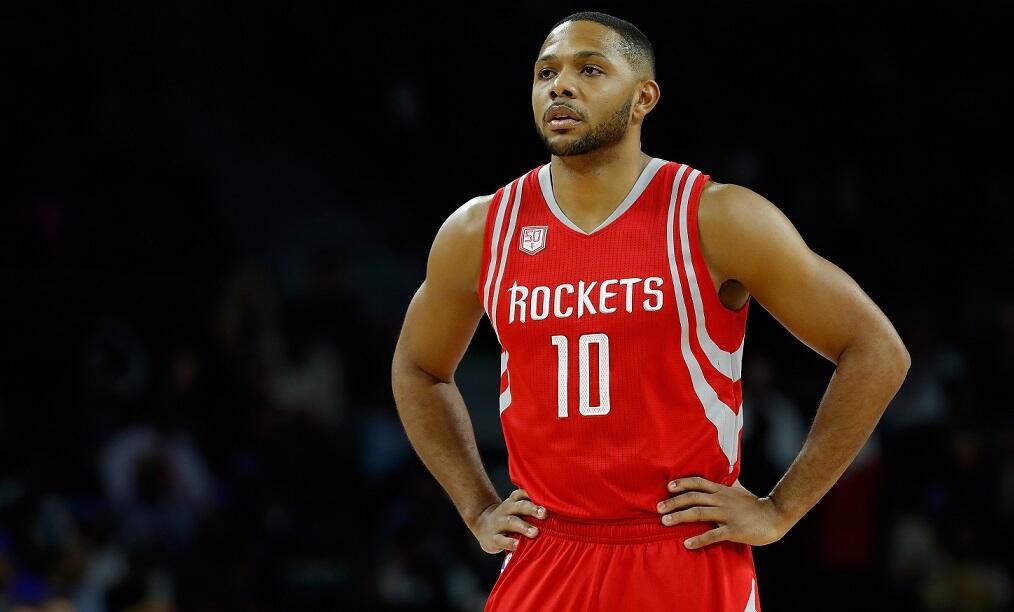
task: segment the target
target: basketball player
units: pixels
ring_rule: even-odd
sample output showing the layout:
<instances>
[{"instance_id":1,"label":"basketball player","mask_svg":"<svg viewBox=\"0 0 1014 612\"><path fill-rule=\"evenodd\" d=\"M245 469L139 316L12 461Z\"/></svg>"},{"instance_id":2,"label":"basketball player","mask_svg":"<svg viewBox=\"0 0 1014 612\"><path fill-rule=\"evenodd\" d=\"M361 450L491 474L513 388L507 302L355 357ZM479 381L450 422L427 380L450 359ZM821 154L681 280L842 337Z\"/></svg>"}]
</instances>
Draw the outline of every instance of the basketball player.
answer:
<instances>
[{"instance_id":1,"label":"basketball player","mask_svg":"<svg viewBox=\"0 0 1014 612\"><path fill-rule=\"evenodd\" d=\"M695 168L642 153L639 136L646 117L660 100L651 44L633 24L602 13L577 13L553 26L534 63L532 101L536 128L552 159L486 196L474 198L452 212L435 235L425 279L409 305L393 360L392 381L398 410L411 442L486 553L504 552L503 566L486 604L486 611L757 611L761 609L751 547L776 542L829 490L860 450L906 375L911 358L889 320L844 270L810 250L789 220L769 201L745 187L717 183ZM837 365L801 453L767 497L757 497L738 482L743 415L741 369L747 311L753 297L799 340ZM507 446L510 478L518 488L501 500L484 470L454 372L483 314L487 315L501 345L499 412Z\"/></svg>"}]
</instances>

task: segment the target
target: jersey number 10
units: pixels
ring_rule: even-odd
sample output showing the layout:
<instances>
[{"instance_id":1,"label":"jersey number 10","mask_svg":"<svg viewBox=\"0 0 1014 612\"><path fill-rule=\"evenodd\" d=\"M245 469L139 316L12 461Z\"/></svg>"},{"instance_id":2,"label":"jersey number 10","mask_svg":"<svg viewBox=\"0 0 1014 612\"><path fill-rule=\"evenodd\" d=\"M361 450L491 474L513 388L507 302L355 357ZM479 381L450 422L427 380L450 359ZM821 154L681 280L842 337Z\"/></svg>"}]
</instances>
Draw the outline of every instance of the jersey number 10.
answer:
<instances>
[{"instance_id":1,"label":"jersey number 10","mask_svg":"<svg viewBox=\"0 0 1014 612\"><path fill-rule=\"evenodd\" d=\"M581 415L591 416L607 414L610 410L609 387L609 345L608 336L604 333L590 333L579 336L578 364L579 380L579 411ZM563 335L552 335L551 342L557 347L558 357L558 417L568 417L568 338ZM598 346L598 358L597 362L599 396L597 405L590 405L590 352L589 347L592 343Z\"/></svg>"}]
</instances>

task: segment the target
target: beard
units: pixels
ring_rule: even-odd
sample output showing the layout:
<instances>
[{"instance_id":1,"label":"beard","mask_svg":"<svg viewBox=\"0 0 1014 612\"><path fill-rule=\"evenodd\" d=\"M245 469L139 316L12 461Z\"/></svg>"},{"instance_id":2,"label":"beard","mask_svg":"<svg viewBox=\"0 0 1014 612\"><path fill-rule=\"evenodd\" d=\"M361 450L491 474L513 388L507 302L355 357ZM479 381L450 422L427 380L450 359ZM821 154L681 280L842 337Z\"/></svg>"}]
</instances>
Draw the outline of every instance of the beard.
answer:
<instances>
[{"instance_id":1,"label":"beard","mask_svg":"<svg viewBox=\"0 0 1014 612\"><path fill-rule=\"evenodd\" d=\"M594 127L586 134L570 142L551 141L544 131L541 123L536 122L536 129L545 147L554 156L573 156L585 154L600 148L614 143L622 139L629 128L630 122L629 112L632 105L632 99L628 99L625 104L618 109L604 122Z\"/></svg>"}]
</instances>

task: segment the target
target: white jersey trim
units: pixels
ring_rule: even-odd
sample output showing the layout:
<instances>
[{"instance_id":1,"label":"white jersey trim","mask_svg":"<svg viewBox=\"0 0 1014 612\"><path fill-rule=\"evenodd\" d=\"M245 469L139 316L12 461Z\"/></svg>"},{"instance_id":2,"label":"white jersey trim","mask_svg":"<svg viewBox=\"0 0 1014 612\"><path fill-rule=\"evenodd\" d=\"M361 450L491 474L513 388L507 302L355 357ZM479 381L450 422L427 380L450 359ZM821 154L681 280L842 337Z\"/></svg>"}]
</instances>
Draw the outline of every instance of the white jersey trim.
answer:
<instances>
[{"instance_id":1,"label":"white jersey trim","mask_svg":"<svg viewBox=\"0 0 1014 612\"><path fill-rule=\"evenodd\" d=\"M738 348L731 353L719 347L710 336L707 328L701 293L691 255L691 247L689 237L688 212L688 203L693 184L700 172L689 178L683 193L679 216L682 259L697 323L696 334L701 347L713 367L734 382L740 379L743 350L745 335Z\"/></svg>"},{"instance_id":2,"label":"white jersey trim","mask_svg":"<svg viewBox=\"0 0 1014 612\"><path fill-rule=\"evenodd\" d=\"M503 218L515 183L511 183L504 188L503 193L498 206L494 224L490 250L490 257L485 285L483 295L483 301L485 309L487 313L491 313L491 307L489 302L490 294L490 288L494 276L498 258L498 250Z\"/></svg>"},{"instance_id":3,"label":"white jersey trim","mask_svg":"<svg viewBox=\"0 0 1014 612\"><path fill-rule=\"evenodd\" d=\"M706 416L716 427L718 445L727 458L731 474L739 453L739 433L743 424L742 402L738 411L724 403L709 383L690 345L688 313L683 294L675 256L674 236L673 232L676 206L679 200L682 207L686 206L694 182L701 172L693 170L681 190L680 183L688 167L682 164L675 177L667 217L667 252L680 324L680 344L682 356L689 372L694 391L702 405ZM683 262L692 266L692 262Z\"/></svg>"},{"instance_id":4,"label":"white jersey trim","mask_svg":"<svg viewBox=\"0 0 1014 612\"><path fill-rule=\"evenodd\" d=\"M642 193L660 168L666 164L666 160L653 157L644 169L626 197L609 216L594 229L588 232L579 227L565 215L556 200L553 190L550 166L551 162L541 168L538 175L540 189L545 200L554 216L562 223L568 227L584 235L593 235L604 228L617 219L632 206Z\"/></svg>"},{"instance_id":5,"label":"white jersey trim","mask_svg":"<svg viewBox=\"0 0 1014 612\"><path fill-rule=\"evenodd\" d=\"M530 171L515 182L513 201L506 233L503 244L499 246L500 251L497 255L497 242L495 238L491 252L497 257L491 260L490 273L494 263L498 263L492 293L488 294L487 300L489 304L487 311L496 336L502 349L503 345L499 334L496 316L501 284L508 255L510 252L525 181L532 171ZM504 392L499 395L499 410L501 414L511 405L512 399L510 384L510 376L507 364L510 355L503 349L501 355L501 377L506 374L507 384ZM502 198L495 226L496 238L498 239L506 205L509 199L509 189Z\"/></svg>"}]
</instances>

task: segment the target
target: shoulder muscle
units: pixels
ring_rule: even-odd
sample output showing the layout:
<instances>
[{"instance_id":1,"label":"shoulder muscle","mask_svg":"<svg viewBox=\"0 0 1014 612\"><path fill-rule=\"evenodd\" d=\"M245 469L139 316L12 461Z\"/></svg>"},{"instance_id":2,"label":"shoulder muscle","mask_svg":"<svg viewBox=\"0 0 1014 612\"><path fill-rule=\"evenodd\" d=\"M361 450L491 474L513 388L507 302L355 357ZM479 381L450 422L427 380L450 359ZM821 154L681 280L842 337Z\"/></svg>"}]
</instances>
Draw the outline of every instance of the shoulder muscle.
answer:
<instances>
[{"instance_id":1,"label":"shoulder muscle","mask_svg":"<svg viewBox=\"0 0 1014 612\"><path fill-rule=\"evenodd\" d=\"M768 312L802 342L834 363L848 345L876 327L896 336L887 318L852 278L838 266L811 250L787 216L767 199L747 188L736 185L716 183L705 188L701 199L698 218L702 247L709 253L709 261L724 278L733 278L740 282Z\"/></svg>"},{"instance_id":2,"label":"shoulder muscle","mask_svg":"<svg viewBox=\"0 0 1014 612\"><path fill-rule=\"evenodd\" d=\"M450 382L483 314L483 306L476 293L484 234L485 219L491 196L481 196L468 201L450 214L437 231L427 259L426 276L409 304L402 327L395 353L395 360L404 360L437 380Z\"/></svg>"},{"instance_id":3,"label":"shoulder muscle","mask_svg":"<svg viewBox=\"0 0 1014 612\"><path fill-rule=\"evenodd\" d=\"M473 198L459 207L449 215L438 230L432 244L427 263L427 281L440 284L450 290L465 291L474 294L480 269L486 217L492 197L490 194Z\"/></svg>"}]
</instances>

